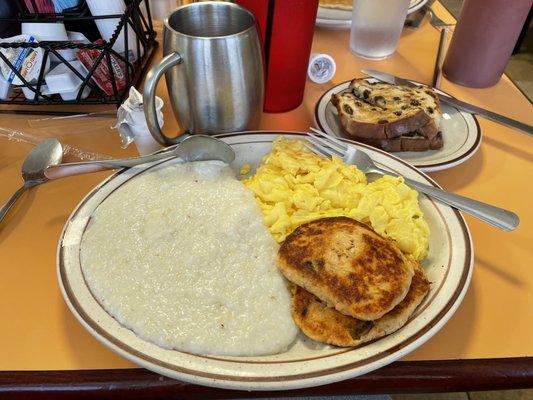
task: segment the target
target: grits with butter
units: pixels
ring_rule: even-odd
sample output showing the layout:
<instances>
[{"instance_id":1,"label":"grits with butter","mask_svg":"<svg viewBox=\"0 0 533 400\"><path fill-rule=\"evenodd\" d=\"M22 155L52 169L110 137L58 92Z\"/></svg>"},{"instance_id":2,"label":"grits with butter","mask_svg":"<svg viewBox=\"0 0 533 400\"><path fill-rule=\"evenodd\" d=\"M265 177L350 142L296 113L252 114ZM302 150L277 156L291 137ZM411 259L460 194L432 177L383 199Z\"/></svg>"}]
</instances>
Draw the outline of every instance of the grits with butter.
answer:
<instances>
[{"instance_id":1,"label":"grits with butter","mask_svg":"<svg viewBox=\"0 0 533 400\"><path fill-rule=\"evenodd\" d=\"M278 242L282 242L289 234L301 224L325 217L347 216L361 222L368 223L379 234L395 240L402 251L417 260L422 260L428 254L429 238L429 228L418 203L418 192L408 187L401 177L385 176L368 183L365 174L352 165L347 165L339 158L328 159L318 156L307 149L302 141L279 137L274 140L272 151L265 157L254 175L244 180L245 186L252 190L262 210L265 222L271 233Z\"/></svg>"}]
</instances>

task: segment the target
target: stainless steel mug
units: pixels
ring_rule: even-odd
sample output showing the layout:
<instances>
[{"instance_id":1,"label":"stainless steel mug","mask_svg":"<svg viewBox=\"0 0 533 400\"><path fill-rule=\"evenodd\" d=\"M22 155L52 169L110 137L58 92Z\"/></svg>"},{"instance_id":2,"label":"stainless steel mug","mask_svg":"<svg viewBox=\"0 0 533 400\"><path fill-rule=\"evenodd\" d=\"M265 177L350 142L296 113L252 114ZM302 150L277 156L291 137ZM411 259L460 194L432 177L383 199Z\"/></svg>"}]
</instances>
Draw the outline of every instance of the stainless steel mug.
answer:
<instances>
[{"instance_id":1,"label":"stainless steel mug","mask_svg":"<svg viewBox=\"0 0 533 400\"><path fill-rule=\"evenodd\" d=\"M252 129L257 128L263 107L264 86L262 53L254 17L252 13L233 3L221 1L208 1L184 5L173 11L164 22L164 41L163 50L164 56L148 73L145 81L143 98L145 113L149 129L153 137L161 144L168 145L178 142L179 138L170 138L164 135L158 123L155 108L155 93L158 80L165 72L167 87L173 111L181 127L189 134L212 134Z\"/></svg>"}]
</instances>

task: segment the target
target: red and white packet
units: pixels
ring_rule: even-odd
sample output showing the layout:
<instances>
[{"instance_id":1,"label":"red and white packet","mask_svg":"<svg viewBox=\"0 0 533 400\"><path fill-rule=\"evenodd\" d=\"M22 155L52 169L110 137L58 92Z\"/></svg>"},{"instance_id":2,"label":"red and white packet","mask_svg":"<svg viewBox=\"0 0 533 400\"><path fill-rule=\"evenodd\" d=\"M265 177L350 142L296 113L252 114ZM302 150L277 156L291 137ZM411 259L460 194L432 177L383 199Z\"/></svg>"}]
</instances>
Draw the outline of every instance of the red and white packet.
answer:
<instances>
[{"instance_id":1,"label":"red and white packet","mask_svg":"<svg viewBox=\"0 0 533 400\"><path fill-rule=\"evenodd\" d=\"M105 56L99 63L92 76L93 81L108 95L115 95L111 79L111 74L108 67L108 63ZM116 86L118 91L125 89L127 85L126 78L126 64L112 53L110 56ZM90 71L103 50L93 49L79 49L76 54L77 57L84 66ZM105 42L102 39L98 39L94 44L102 44Z\"/></svg>"}]
</instances>

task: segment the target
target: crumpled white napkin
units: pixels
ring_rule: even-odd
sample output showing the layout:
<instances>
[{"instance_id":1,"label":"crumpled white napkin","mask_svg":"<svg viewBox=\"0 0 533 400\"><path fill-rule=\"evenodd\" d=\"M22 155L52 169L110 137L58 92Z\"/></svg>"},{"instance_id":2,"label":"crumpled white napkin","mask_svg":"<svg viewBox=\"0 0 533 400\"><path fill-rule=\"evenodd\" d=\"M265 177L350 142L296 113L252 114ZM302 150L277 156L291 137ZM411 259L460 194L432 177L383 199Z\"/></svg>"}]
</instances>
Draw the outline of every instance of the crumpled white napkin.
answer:
<instances>
[{"instance_id":1,"label":"crumpled white napkin","mask_svg":"<svg viewBox=\"0 0 533 400\"><path fill-rule=\"evenodd\" d=\"M160 149L161 147L157 141L152 137L149 131L144 113L143 100L142 94L134 87L130 87L129 96L119 108L117 111L117 122L114 128L118 129L122 144L122 148L125 148L134 142L140 155L151 153ZM161 110L164 104L161 98L156 96L156 108L159 125L163 128L164 122L163 114Z\"/></svg>"}]
</instances>

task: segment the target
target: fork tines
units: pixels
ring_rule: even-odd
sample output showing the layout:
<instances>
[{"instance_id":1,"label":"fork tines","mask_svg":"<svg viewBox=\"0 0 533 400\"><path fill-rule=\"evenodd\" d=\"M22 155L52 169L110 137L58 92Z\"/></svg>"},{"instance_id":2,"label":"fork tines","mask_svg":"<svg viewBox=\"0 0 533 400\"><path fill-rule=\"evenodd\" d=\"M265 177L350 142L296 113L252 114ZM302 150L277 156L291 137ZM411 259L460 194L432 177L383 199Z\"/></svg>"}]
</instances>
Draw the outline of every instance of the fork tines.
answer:
<instances>
[{"instance_id":1,"label":"fork tines","mask_svg":"<svg viewBox=\"0 0 533 400\"><path fill-rule=\"evenodd\" d=\"M306 147L312 151L316 153L320 154L329 158L334 155L342 157L342 153L334 148L329 147L327 142L320 138L311 134L308 134Z\"/></svg>"},{"instance_id":2,"label":"fork tines","mask_svg":"<svg viewBox=\"0 0 533 400\"><path fill-rule=\"evenodd\" d=\"M307 131L307 140L309 144L305 146L312 151L327 157L330 157L334 155L341 157L343 157L348 149L348 147L341 141L319 130L314 128L309 128L313 133Z\"/></svg>"},{"instance_id":3,"label":"fork tines","mask_svg":"<svg viewBox=\"0 0 533 400\"><path fill-rule=\"evenodd\" d=\"M308 132L308 135L311 135L315 137L319 136L325 139L330 143L333 143L337 145L342 151L346 151L349 147L342 141L333 136L329 135L322 131L312 127L309 129L317 135Z\"/></svg>"}]
</instances>

